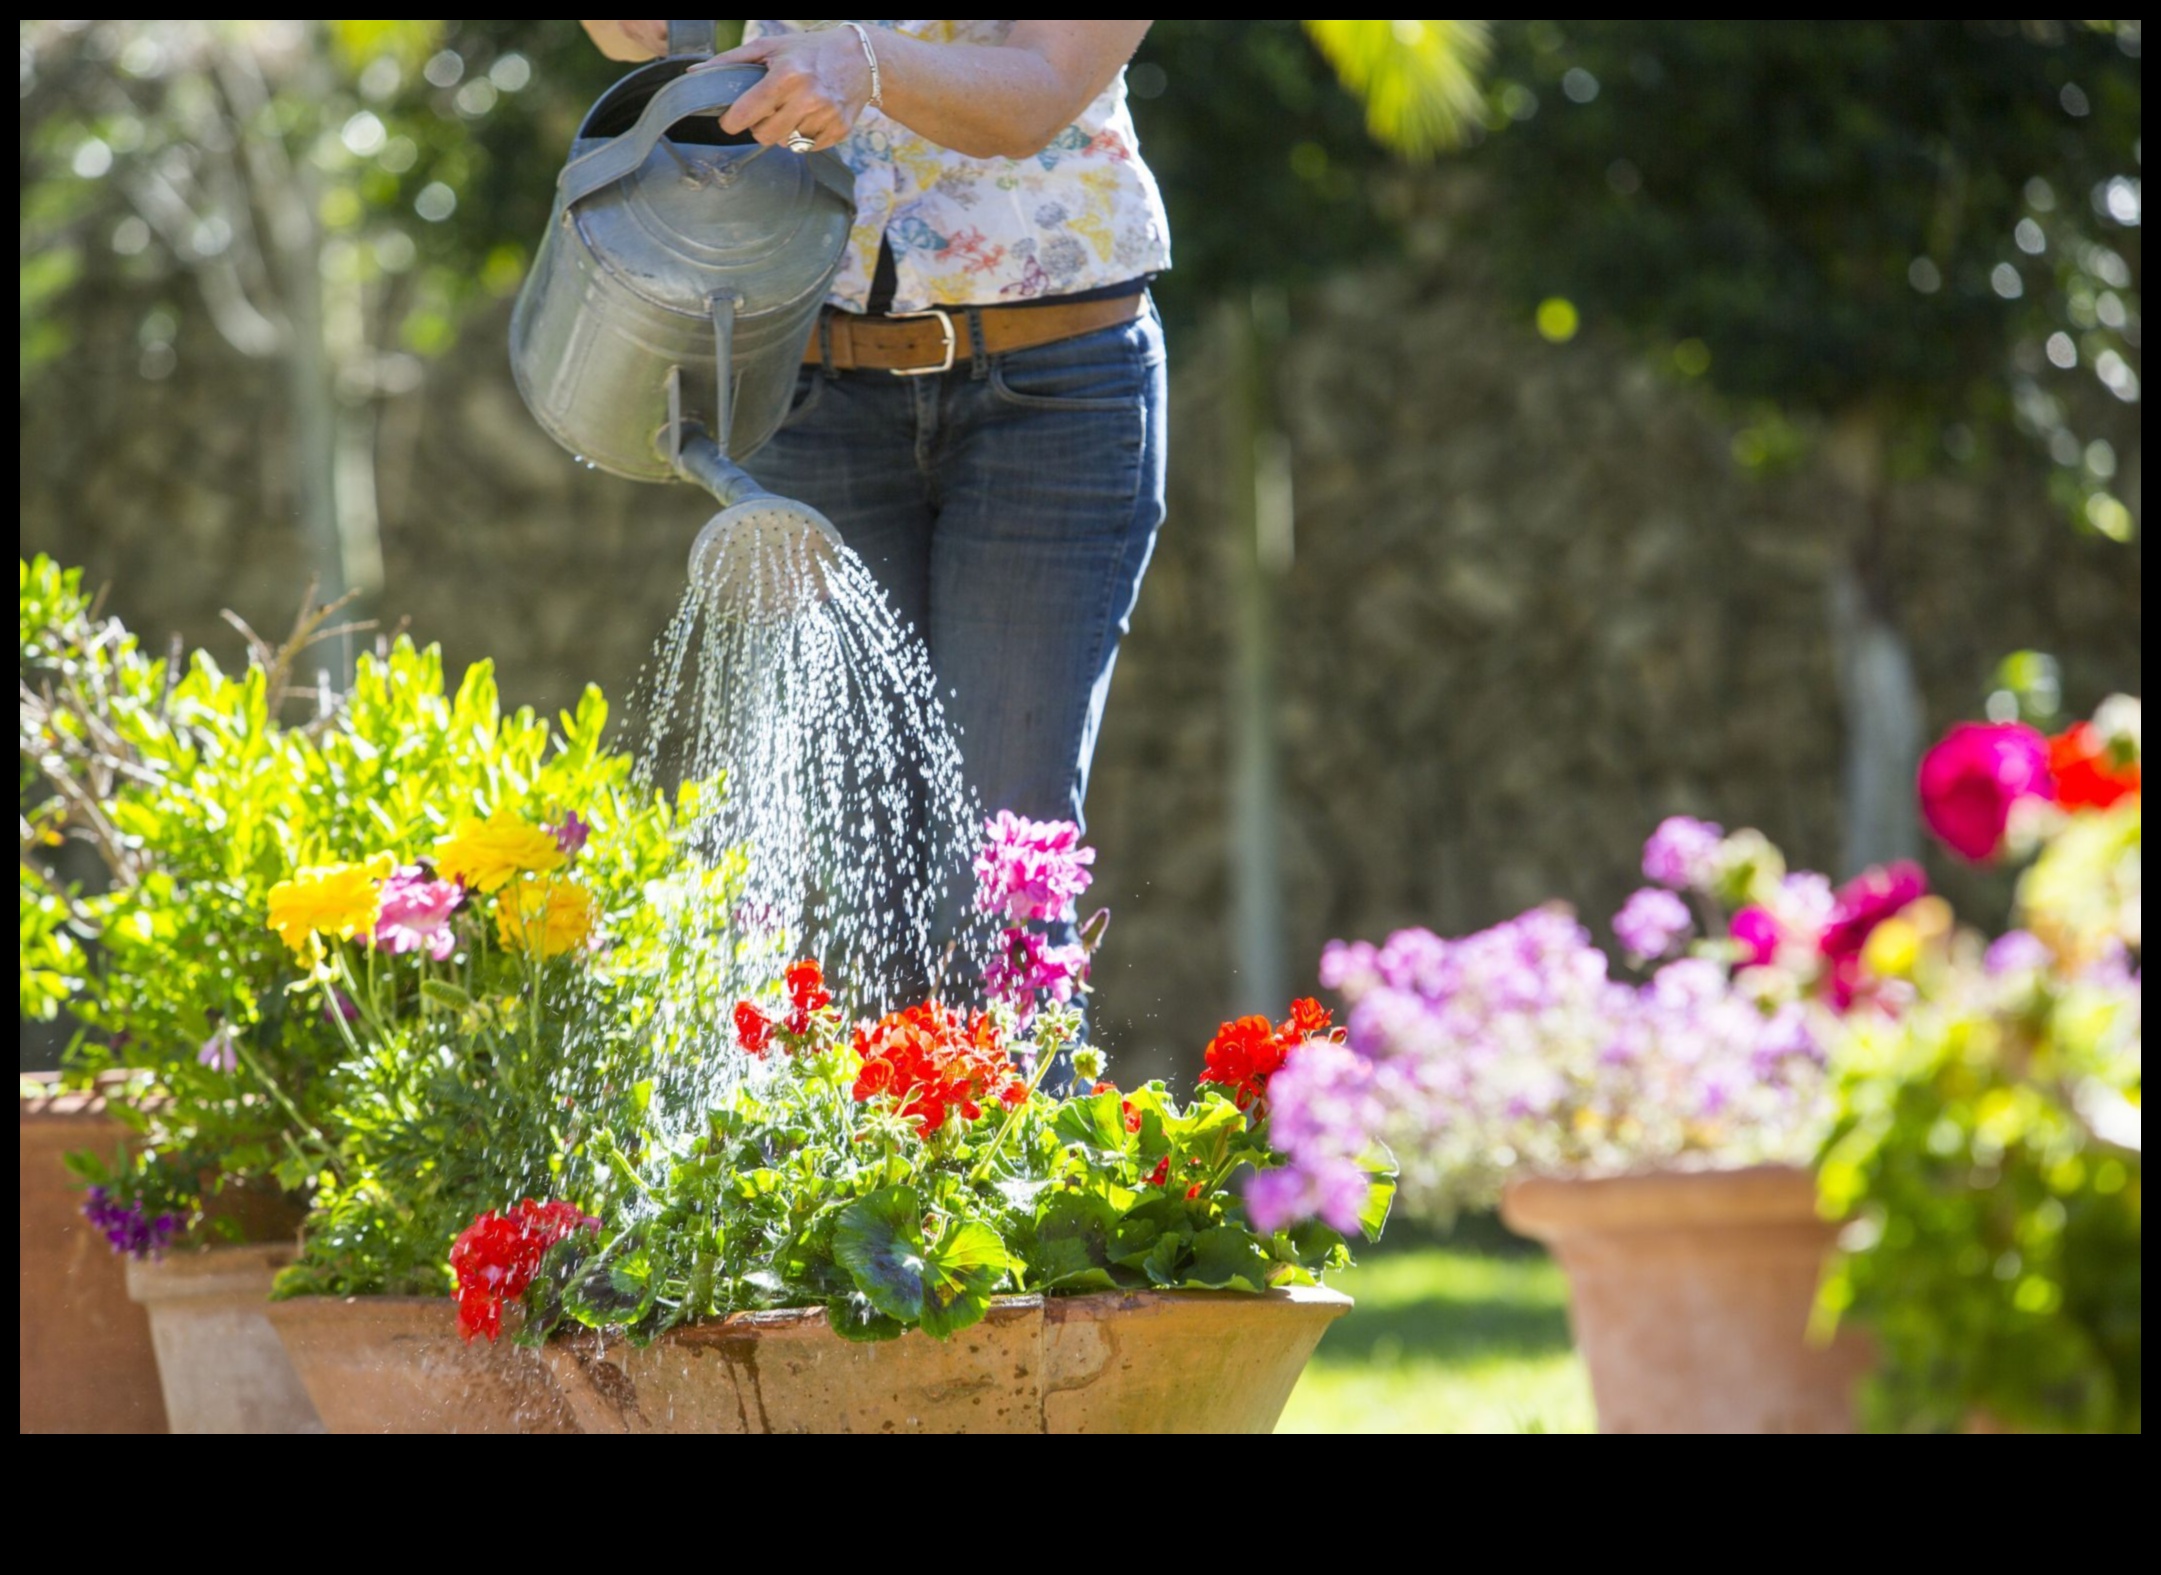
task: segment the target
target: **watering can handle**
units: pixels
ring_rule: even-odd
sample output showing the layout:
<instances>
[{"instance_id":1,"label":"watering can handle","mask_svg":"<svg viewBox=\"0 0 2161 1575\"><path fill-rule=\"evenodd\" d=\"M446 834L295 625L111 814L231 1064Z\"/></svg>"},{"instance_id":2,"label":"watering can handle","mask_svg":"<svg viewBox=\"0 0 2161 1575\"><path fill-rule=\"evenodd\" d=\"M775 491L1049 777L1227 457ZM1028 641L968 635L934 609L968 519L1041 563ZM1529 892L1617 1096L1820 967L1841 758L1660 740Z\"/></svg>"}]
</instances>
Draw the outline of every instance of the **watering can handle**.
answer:
<instances>
[{"instance_id":1,"label":"watering can handle","mask_svg":"<svg viewBox=\"0 0 2161 1575\"><path fill-rule=\"evenodd\" d=\"M724 109L763 78L765 68L754 63L687 72L675 78L652 96L636 124L604 145L566 164L559 177L560 200L566 211L585 198L637 171L672 126L692 116Z\"/></svg>"},{"instance_id":2,"label":"watering can handle","mask_svg":"<svg viewBox=\"0 0 2161 1575\"><path fill-rule=\"evenodd\" d=\"M667 22L667 56L690 55L700 57L713 55L717 32L714 21L685 21L671 20Z\"/></svg>"}]
</instances>

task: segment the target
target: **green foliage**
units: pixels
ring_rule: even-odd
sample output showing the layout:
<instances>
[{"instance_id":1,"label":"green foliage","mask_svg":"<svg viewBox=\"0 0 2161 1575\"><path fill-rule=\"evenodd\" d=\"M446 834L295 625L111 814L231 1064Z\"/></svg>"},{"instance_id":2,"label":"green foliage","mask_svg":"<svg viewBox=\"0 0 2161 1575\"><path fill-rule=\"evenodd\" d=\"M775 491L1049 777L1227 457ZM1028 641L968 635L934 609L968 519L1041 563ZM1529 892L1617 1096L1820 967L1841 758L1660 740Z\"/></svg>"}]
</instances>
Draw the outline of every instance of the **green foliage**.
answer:
<instances>
[{"instance_id":1,"label":"green foliage","mask_svg":"<svg viewBox=\"0 0 2161 1575\"><path fill-rule=\"evenodd\" d=\"M861 1057L831 1037L757 1069L710 1108L699 1132L681 1139L649 1135L643 1154L622 1157L599 1203L605 1231L556 1245L529 1298L528 1339L569 1323L624 1329L641 1341L681 1323L757 1308L825 1305L832 1327L851 1340L884 1340L916 1326L942 1339L982 1319L997 1292L1074 1293L1125 1288L1260 1290L1302 1283L1349 1260L1342 1238L1317 1224L1262 1237L1246 1223L1237 1182L1252 1169L1277 1163L1261 1128L1213 1087L1182 1107L1159 1084L1052 1099L1035 1092L1012 1109L950 1119L927 1139L882 1096L855 1097ZM1384 1185L1368 1230L1377 1236L1387 1205Z\"/></svg>"},{"instance_id":2,"label":"green foliage","mask_svg":"<svg viewBox=\"0 0 2161 1575\"><path fill-rule=\"evenodd\" d=\"M1478 78L1490 52L1489 23L1479 21L1435 20L1307 20L1303 25L1344 84L1366 105L1368 130L1379 143L1419 160L1461 143L1468 129L1482 121L1485 105Z\"/></svg>"},{"instance_id":3,"label":"green foliage","mask_svg":"<svg viewBox=\"0 0 2161 1575\"><path fill-rule=\"evenodd\" d=\"M1925 21L1860 23L1622 20L1506 24L1494 68L1495 135L1473 160L1497 185L1489 219L1502 275L1528 311L1550 297L1573 301L1591 325L1619 325L1747 410L1824 419L1865 412L1883 428L1891 462L1908 473L1985 455L1991 434L2015 425L2047 445L2086 521L2119 537L2129 526L2109 491L2117 447L2136 441L2140 244L2137 196L2141 107L2138 24ZM1778 460L1784 435L1773 420L1742 458L1753 464ZM2117 439L2092 447L2072 433Z\"/></svg>"},{"instance_id":4,"label":"green foliage","mask_svg":"<svg viewBox=\"0 0 2161 1575\"><path fill-rule=\"evenodd\" d=\"M1872 1423L1891 1430L1955 1430L1981 1421L2031 1430L2139 1432L2142 1414L2142 1167L2138 1133L2142 1078L2142 1017L2137 980L2096 943L2137 944L2139 800L2134 796L2107 813L2074 816L2023 881L2021 921L2052 944L2050 964L1989 978L1968 958L1922 959L1914 980L1922 998L1902 1017L1859 1020L1838 1075L1839 1120L1820 1157L1820 1184L1826 1212L1849 1219L1840 1264L1823 1291L1823 1313L1864 1319L1884 1355L1869 1396Z\"/></svg>"},{"instance_id":5,"label":"green foliage","mask_svg":"<svg viewBox=\"0 0 2161 1575\"><path fill-rule=\"evenodd\" d=\"M676 857L676 808L635 784L631 760L605 746L607 705L594 689L552 725L529 710L503 715L489 666L477 663L449 693L438 650L401 640L360 663L354 690L309 723L284 726L271 703L293 652L265 654L230 676L204 652L171 662L150 658L119 624L94 617L76 574L42 559L21 565L22 769L25 844L19 905L23 1012L69 1011L86 1029L69 1058L71 1076L135 1067L152 1079L139 1118L148 1142L125 1175L85 1162L86 1178L189 1212L205 1190L246 1183L317 1195L325 1211L306 1273L348 1290L442 1282L449 1240L472 1213L522 1189L546 1190L595 1120L625 1120L642 1069L685 1030L647 1021L656 991L698 966L699 950L670 944L684 887L724 897L733 864L683 875ZM318 934L292 945L268 926L277 896L306 869L346 869L371 879L439 857L471 821L499 815L536 827L574 810L591 828L585 848L540 894L575 899L577 926L603 945L549 948L505 927L502 906L525 887L466 892L453 952L442 960ZM73 835L99 847L111 879L97 892L63 880L38 854Z\"/></svg>"}]
</instances>

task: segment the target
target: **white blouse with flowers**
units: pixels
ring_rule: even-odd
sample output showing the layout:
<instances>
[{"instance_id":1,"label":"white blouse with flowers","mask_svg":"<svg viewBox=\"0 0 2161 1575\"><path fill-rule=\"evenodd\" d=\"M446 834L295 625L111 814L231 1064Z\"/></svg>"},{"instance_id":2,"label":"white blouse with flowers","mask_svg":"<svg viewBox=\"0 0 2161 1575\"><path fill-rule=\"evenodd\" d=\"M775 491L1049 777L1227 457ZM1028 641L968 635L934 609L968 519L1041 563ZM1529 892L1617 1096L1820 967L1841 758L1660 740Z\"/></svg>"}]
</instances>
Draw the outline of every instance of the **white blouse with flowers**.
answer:
<instances>
[{"instance_id":1,"label":"white blouse with flowers","mask_svg":"<svg viewBox=\"0 0 2161 1575\"><path fill-rule=\"evenodd\" d=\"M857 216L847 256L828 298L834 305L861 312L869 295L882 237L891 244L898 280L891 311L908 312L936 305L983 305L1091 290L1159 271L1169 266L1168 225L1159 190L1139 154L1122 73L1039 153L1022 159L968 157L937 145L868 107L835 151L855 173ZM866 21L875 45L878 28L937 43L1002 44L1013 24L1010 20L964 21ZM744 37L832 28L837 21L750 21Z\"/></svg>"}]
</instances>

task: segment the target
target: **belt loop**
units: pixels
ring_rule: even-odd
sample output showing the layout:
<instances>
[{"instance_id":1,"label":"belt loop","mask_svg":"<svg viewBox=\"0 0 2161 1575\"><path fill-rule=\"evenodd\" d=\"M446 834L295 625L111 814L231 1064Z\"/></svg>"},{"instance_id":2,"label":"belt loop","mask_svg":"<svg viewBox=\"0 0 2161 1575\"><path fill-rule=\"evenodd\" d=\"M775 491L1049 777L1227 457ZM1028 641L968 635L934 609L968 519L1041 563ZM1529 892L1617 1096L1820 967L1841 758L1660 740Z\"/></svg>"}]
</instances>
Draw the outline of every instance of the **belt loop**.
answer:
<instances>
[{"instance_id":1,"label":"belt loop","mask_svg":"<svg viewBox=\"0 0 2161 1575\"><path fill-rule=\"evenodd\" d=\"M971 380L985 380L989 374L989 363L980 309L970 306L965 309L969 334L971 357Z\"/></svg>"},{"instance_id":2,"label":"belt loop","mask_svg":"<svg viewBox=\"0 0 2161 1575\"><path fill-rule=\"evenodd\" d=\"M837 377L832 348L832 308L821 309L817 324L820 361L824 377L831 380Z\"/></svg>"}]
</instances>

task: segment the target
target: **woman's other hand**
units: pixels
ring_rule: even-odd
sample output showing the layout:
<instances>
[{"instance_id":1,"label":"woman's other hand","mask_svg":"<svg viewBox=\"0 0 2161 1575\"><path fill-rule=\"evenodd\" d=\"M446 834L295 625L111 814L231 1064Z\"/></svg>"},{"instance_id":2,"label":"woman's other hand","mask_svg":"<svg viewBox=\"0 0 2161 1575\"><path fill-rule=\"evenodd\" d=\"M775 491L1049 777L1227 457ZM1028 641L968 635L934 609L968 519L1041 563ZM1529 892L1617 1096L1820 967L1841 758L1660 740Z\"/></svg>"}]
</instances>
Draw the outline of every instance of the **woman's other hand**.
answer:
<instances>
[{"instance_id":1,"label":"woman's other hand","mask_svg":"<svg viewBox=\"0 0 2161 1575\"><path fill-rule=\"evenodd\" d=\"M840 26L813 32L770 35L753 40L691 68L695 71L731 64L756 63L766 66L766 76L734 103L721 119L722 128L729 133L749 132L761 145L781 145L797 134L813 139L817 150L830 149L848 135L870 96L870 68L860 40L852 27Z\"/></svg>"},{"instance_id":2,"label":"woman's other hand","mask_svg":"<svg viewBox=\"0 0 2161 1575\"><path fill-rule=\"evenodd\" d=\"M580 24L605 57L612 60L630 62L649 60L665 55L667 43L667 23L663 21L607 21L585 20Z\"/></svg>"}]
</instances>

